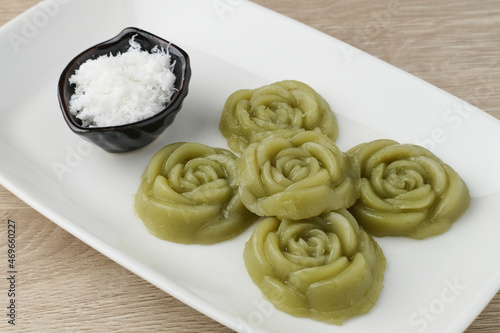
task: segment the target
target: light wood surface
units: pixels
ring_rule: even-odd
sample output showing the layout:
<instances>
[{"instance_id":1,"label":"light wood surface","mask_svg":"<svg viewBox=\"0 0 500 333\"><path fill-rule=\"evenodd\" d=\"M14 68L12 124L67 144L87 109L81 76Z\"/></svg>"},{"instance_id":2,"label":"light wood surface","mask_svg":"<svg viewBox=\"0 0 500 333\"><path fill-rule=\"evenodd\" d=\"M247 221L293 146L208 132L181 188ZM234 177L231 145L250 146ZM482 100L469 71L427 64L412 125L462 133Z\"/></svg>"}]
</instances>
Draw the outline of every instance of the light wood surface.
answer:
<instances>
[{"instance_id":1,"label":"light wood surface","mask_svg":"<svg viewBox=\"0 0 500 333\"><path fill-rule=\"evenodd\" d=\"M24 332L78 332L85 331L118 332L232 332L227 328L197 312L118 265L58 227L0 186L0 240L0 260L5 261L7 230L3 223L10 219L17 221L18 267L18 308L15 331ZM386 0L380 1L358 0L255 0L255 2L342 40L385 61L405 70L474 105L500 120L500 4L498 0L441 0ZM500 292L495 297L468 329L467 333L500 332ZM0 0L0 25L4 24L35 4L39 0ZM4 310L0 311L0 331L14 328L6 326L4 284L0 284L0 304Z\"/></svg>"}]
</instances>

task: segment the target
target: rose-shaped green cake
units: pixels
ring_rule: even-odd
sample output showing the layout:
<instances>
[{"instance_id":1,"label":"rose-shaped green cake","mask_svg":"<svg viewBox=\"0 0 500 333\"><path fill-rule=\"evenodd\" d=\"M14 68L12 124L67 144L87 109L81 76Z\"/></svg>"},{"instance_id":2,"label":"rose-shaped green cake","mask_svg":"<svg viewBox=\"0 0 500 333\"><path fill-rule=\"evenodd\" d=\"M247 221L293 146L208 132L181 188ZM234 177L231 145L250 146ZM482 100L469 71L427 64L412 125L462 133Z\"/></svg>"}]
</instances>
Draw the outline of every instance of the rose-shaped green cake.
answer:
<instances>
[{"instance_id":1,"label":"rose-shaped green cake","mask_svg":"<svg viewBox=\"0 0 500 333\"><path fill-rule=\"evenodd\" d=\"M219 126L221 133L227 138L229 147L235 152L242 153L249 144L260 141L264 138L278 131L287 130L318 130L332 139L336 139L338 132L336 118L327 102L312 88L301 82L290 80L285 80L252 90L248 89L239 90L230 95L224 106Z\"/></svg>"},{"instance_id":2,"label":"rose-shaped green cake","mask_svg":"<svg viewBox=\"0 0 500 333\"><path fill-rule=\"evenodd\" d=\"M255 221L257 217L246 209L240 199L235 180L235 170L236 156L230 151L220 148L214 148L198 143L175 143L164 147L155 154L142 176L142 182L135 196L135 211L142 220L150 233L162 239L180 243L210 244L230 239L241 233L250 224Z\"/></svg>"},{"instance_id":3,"label":"rose-shaped green cake","mask_svg":"<svg viewBox=\"0 0 500 333\"><path fill-rule=\"evenodd\" d=\"M355 219L346 209L327 213L320 216L297 221L270 217L259 223L245 247L244 254L245 265L250 276L266 297L276 308L297 317L306 317L325 322L339 325L348 318L367 313L375 304L383 287L383 281L386 263L383 253L372 237L359 227Z\"/></svg>"},{"instance_id":4,"label":"rose-shaped green cake","mask_svg":"<svg viewBox=\"0 0 500 333\"><path fill-rule=\"evenodd\" d=\"M334 210L351 206L359 196L358 186L359 176L359 168L353 166L353 159L342 152L331 139L316 131L302 131L288 137L275 135L267 138L260 142L251 144L240 157L237 164L237 174L240 194L244 205L251 211L260 216L276 216L281 218L298 219L313 217Z\"/></svg>"},{"instance_id":5,"label":"rose-shaped green cake","mask_svg":"<svg viewBox=\"0 0 500 333\"><path fill-rule=\"evenodd\" d=\"M360 169L361 177L360 198L350 210L366 231L376 236L405 236L417 239L421 239L440 234L448 230L451 226L468 208L470 201L469 192L465 184L456 172L427 149L418 145L403 144L390 140L378 140L358 145L347 152L357 160Z\"/></svg>"}]
</instances>

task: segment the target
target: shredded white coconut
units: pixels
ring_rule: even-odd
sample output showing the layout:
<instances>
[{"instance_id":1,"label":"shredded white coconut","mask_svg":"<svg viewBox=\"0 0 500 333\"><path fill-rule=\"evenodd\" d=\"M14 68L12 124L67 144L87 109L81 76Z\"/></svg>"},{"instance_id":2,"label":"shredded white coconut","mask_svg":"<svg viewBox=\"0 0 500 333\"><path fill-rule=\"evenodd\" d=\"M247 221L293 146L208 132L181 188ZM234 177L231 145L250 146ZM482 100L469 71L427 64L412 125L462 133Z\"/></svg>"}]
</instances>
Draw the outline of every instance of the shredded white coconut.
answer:
<instances>
[{"instance_id":1,"label":"shredded white coconut","mask_svg":"<svg viewBox=\"0 0 500 333\"><path fill-rule=\"evenodd\" d=\"M92 127L116 126L131 123L145 119L159 113L170 101L176 89L174 88L175 76L172 70L175 63L171 63L171 58L168 52L155 46L150 53L142 50L140 44L135 41L135 36L129 40L130 47L127 52L116 55L103 55L93 60L89 59L78 68L68 81L75 86L75 92L70 101L70 112L82 121L83 126Z\"/></svg>"}]
</instances>

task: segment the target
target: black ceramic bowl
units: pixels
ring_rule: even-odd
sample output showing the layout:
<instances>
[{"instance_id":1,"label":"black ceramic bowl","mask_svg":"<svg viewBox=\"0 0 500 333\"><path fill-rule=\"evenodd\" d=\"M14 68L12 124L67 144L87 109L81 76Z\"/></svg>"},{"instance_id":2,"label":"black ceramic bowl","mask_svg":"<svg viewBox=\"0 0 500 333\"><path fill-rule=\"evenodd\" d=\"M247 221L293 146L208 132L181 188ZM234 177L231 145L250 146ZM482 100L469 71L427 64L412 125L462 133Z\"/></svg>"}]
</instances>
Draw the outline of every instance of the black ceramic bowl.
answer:
<instances>
[{"instance_id":1,"label":"black ceramic bowl","mask_svg":"<svg viewBox=\"0 0 500 333\"><path fill-rule=\"evenodd\" d=\"M184 99L188 93L188 87L191 75L190 61L187 53L175 45L157 36L137 28L126 28L120 34L113 38L90 48L78 55L69 63L60 76L58 87L59 104L66 122L72 131L109 152L116 153L132 151L144 147L153 141L173 123L175 117L180 110ZM127 51L130 46L129 41L135 35L134 40L140 44L142 49L149 52L155 45L168 51L175 66L173 70L176 77L175 85L176 91L172 97L170 103L161 111L152 117L136 122L124 125L104 127L82 127L82 122L69 112L69 104L71 97L74 93L75 87L69 83L69 79L82 64L89 59L94 59L102 55L123 53Z\"/></svg>"}]
</instances>

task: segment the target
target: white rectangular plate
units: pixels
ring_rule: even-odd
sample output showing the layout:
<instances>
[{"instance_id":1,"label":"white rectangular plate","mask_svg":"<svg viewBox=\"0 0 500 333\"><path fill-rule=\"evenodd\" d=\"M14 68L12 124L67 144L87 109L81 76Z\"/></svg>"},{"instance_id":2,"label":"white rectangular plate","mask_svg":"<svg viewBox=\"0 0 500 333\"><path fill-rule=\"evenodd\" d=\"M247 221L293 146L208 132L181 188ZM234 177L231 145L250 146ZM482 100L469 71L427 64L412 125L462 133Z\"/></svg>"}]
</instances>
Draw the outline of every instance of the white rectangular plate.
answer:
<instances>
[{"instance_id":1,"label":"white rectangular plate","mask_svg":"<svg viewBox=\"0 0 500 333\"><path fill-rule=\"evenodd\" d=\"M246 1L227 1L222 7L218 1L120 0L48 0L33 8L0 29L0 161L0 183L57 224L99 251L170 294L218 321L240 332L438 332L464 331L500 288L500 226L497 213L500 200L500 122L468 104L416 78L346 44L287 18ZM421 241L398 238L377 239L387 258L385 287L377 304L369 314L349 320L341 327L291 317L270 307L248 276L242 260L243 247L253 228L233 240L212 246L185 246L159 240L149 235L133 211L132 200L142 173L153 154L164 145L178 141L193 141L221 147L228 147L217 129L221 109L228 95L241 88L253 88L285 79L294 79L307 83L325 97L338 117L340 132L338 144L344 151L363 141L387 138L424 145L457 170L469 186L473 198L469 212L444 235ZM61 71L73 57L88 47L112 37L129 25L152 32L184 48L191 56L193 74L188 97L173 126L154 143L142 150L122 155L109 154L75 136L65 125L56 96L56 86Z\"/></svg>"}]
</instances>

